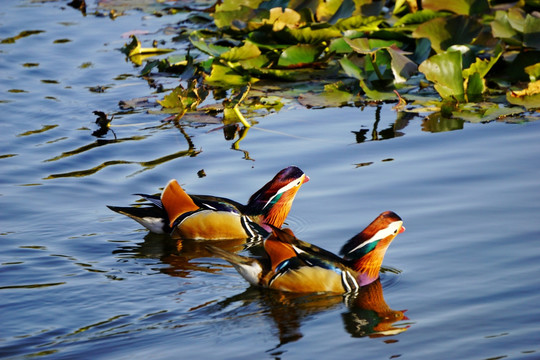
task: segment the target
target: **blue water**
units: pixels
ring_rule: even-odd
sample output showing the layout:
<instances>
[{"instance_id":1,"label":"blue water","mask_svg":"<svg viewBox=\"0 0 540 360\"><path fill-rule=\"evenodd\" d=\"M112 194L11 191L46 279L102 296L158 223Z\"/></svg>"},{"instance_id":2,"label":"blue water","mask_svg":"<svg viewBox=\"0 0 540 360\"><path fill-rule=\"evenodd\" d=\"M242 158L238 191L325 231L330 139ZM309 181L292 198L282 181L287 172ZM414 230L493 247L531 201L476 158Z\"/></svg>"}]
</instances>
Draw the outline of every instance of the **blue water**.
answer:
<instances>
[{"instance_id":1,"label":"blue water","mask_svg":"<svg viewBox=\"0 0 540 360\"><path fill-rule=\"evenodd\" d=\"M139 29L155 32L156 39L170 39L158 30L182 18L152 16L134 9L114 19L95 15L109 10L89 1L86 17L63 2L3 1L0 5L0 41L30 30L44 31L0 45L0 107L3 122L0 140L0 358L108 359L189 358L252 359L360 358L365 359L535 359L540 357L540 245L540 122L503 121L480 124L443 121L441 128L457 130L433 133L422 114L403 121L390 105L308 110L290 99L281 111L260 117L235 150L219 125L183 122L179 128L142 109L121 111L118 101L144 97L160 99L118 50L128 40L121 35ZM394 315L405 309L405 317L381 330L381 315L365 304L347 305L341 297L322 295L295 296L252 288L224 261L208 257L200 243L184 243L181 252L169 237L152 235L135 222L105 208L107 204L124 206L138 200L131 193L157 193L174 176L189 192L225 196L243 202L280 169L291 164L299 165L312 179L299 191L287 223L298 237L335 252L382 211L393 210L403 218L407 230L393 241L385 258L381 281L384 300ZM100 140L91 135L96 129L94 109L114 114L113 129ZM376 298L369 293L357 301ZM399 121L397 133L391 129Z\"/></svg>"}]
</instances>

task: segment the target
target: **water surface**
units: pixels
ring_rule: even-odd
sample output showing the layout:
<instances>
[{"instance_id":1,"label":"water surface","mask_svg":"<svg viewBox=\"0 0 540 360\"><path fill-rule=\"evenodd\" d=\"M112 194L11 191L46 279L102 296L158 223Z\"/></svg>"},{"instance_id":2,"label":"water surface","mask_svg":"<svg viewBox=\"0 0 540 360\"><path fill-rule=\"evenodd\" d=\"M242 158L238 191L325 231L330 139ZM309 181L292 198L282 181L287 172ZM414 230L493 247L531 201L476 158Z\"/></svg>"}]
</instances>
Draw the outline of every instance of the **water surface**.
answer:
<instances>
[{"instance_id":1,"label":"water surface","mask_svg":"<svg viewBox=\"0 0 540 360\"><path fill-rule=\"evenodd\" d=\"M156 32L156 39L169 39L160 31L179 18L152 16L134 9L114 19L106 16L108 9L89 2L86 16L62 2L3 1L0 7L0 40L11 39L0 44L0 108L2 112L0 200L0 305L1 309L0 356L4 358L221 358L281 358L450 359L537 358L540 344L539 326L540 202L540 122L519 123L519 119L479 124L445 120L435 122L420 115L403 120L389 105L308 110L291 101L280 111L260 118L242 141L226 138L221 124L182 122L178 125L162 122L163 116L149 114L143 110L122 110L118 102L138 98L160 99L118 50L128 40L121 35L137 30ZM403 217L407 231L397 237L387 254L380 288L366 289L357 300L325 295L290 295L253 289L223 260L208 257L200 243L186 242L181 251L169 237L150 234L135 222L108 210L104 205L125 205L137 201L132 192L157 193L174 176L190 192L225 196L243 202L280 169L291 164L299 165L312 179L301 188L287 222L299 237L335 252L382 211L393 210ZM113 130L100 138L92 135L96 129L94 110L114 113ZM237 243L221 244L235 249Z\"/></svg>"}]
</instances>

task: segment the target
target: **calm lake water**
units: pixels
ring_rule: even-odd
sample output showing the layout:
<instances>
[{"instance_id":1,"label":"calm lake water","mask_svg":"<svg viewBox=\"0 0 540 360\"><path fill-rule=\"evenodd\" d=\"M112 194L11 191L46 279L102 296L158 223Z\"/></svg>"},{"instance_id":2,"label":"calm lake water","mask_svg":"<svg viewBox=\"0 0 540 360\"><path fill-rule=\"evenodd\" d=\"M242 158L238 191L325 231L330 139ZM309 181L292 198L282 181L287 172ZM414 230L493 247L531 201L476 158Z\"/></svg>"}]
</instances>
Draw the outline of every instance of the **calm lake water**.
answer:
<instances>
[{"instance_id":1,"label":"calm lake water","mask_svg":"<svg viewBox=\"0 0 540 360\"><path fill-rule=\"evenodd\" d=\"M0 358L109 359L167 359L190 358L244 359L396 359L540 359L540 122L505 121L476 124L451 120L429 121L417 115L403 121L390 105L309 110L290 100L282 110L259 118L236 149L218 124L183 123L179 126L161 122L163 116L140 111L121 111L118 101L150 96L160 99L119 51L127 39L121 35L138 29L155 33L156 39L169 39L160 30L181 20L183 15L156 17L134 9L113 20L106 15L107 9L89 0L86 16L61 1L1 1L0 5L0 109L2 116L0 139ZM181 252L169 237L152 235L135 222L108 210L105 205L126 205L138 200L131 193L158 193L170 178L177 178L189 192L225 196L243 202L279 170L291 164L299 165L312 179L299 192L287 223L298 237L335 252L382 211L393 210L403 217L407 231L396 238L386 255L380 288L369 287L355 299L324 295L295 296L252 288L223 260L208 257L200 243L185 243ZM115 113L113 132L97 140L93 110Z\"/></svg>"}]
</instances>

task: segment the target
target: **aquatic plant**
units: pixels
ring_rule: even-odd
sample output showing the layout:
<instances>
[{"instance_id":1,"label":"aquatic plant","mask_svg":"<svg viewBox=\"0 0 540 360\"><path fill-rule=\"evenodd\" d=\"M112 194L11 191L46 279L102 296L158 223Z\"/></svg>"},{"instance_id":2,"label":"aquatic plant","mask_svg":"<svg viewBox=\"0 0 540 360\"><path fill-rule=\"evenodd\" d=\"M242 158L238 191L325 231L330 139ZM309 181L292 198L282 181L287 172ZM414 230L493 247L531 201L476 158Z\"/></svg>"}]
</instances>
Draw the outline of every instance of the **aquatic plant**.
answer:
<instances>
[{"instance_id":1,"label":"aquatic plant","mask_svg":"<svg viewBox=\"0 0 540 360\"><path fill-rule=\"evenodd\" d=\"M400 102L396 110L429 113L440 112L443 117L455 117L467 120L487 116L491 119L540 108L540 20L537 0L498 4L484 0L465 0L446 2L431 0L416 1L406 0L389 1L361 0L304 1L292 0L224 0L207 9L167 8L168 13L189 12L186 20L177 26L174 41L180 45L172 55L158 59L146 56L167 52L172 49L142 48L136 36L123 50L136 65L143 65L141 75L154 81L163 76L178 77L181 83L158 102L166 113L174 113L176 121L189 111L222 111L227 119L249 125L239 108L247 115L263 109L275 109L276 100L268 101L270 95L276 95L283 99L301 99L302 105L310 107L331 106L385 101ZM211 93L216 105L201 106Z\"/></svg>"}]
</instances>

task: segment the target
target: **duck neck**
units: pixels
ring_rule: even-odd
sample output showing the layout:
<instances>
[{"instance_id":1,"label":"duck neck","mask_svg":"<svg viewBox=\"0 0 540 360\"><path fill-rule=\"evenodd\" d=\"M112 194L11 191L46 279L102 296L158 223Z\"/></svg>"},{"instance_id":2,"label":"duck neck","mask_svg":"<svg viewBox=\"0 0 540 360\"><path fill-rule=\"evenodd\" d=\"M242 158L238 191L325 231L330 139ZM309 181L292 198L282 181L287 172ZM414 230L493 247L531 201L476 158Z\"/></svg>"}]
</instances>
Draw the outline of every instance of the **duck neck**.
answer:
<instances>
[{"instance_id":1,"label":"duck neck","mask_svg":"<svg viewBox=\"0 0 540 360\"><path fill-rule=\"evenodd\" d=\"M357 277L360 286L364 286L370 284L379 278L379 274L386 248L381 248L377 247L366 254L359 259L353 261L353 267L358 274Z\"/></svg>"},{"instance_id":2,"label":"duck neck","mask_svg":"<svg viewBox=\"0 0 540 360\"><path fill-rule=\"evenodd\" d=\"M247 206L247 214L254 218L256 217L259 220L258 223L271 225L280 228L283 224L291 208L296 192L291 191L271 196L266 194L255 197L251 199Z\"/></svg>"}]
</instances>

